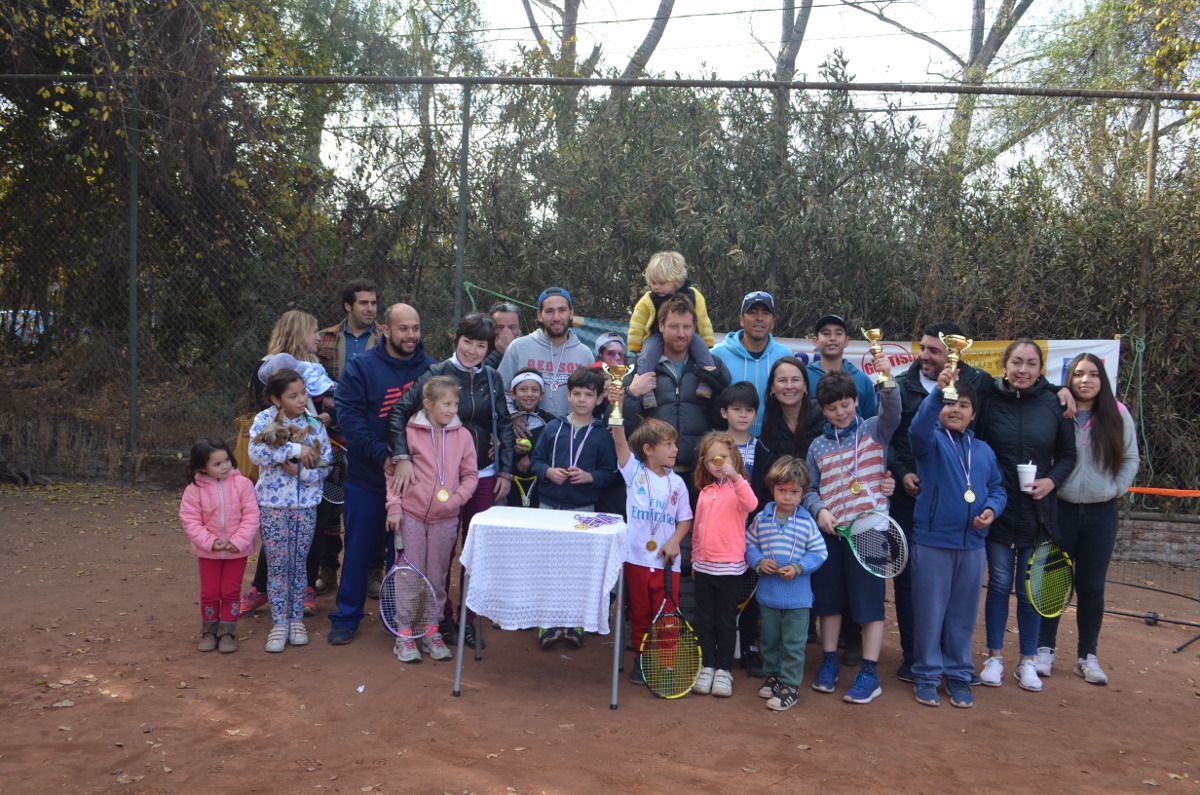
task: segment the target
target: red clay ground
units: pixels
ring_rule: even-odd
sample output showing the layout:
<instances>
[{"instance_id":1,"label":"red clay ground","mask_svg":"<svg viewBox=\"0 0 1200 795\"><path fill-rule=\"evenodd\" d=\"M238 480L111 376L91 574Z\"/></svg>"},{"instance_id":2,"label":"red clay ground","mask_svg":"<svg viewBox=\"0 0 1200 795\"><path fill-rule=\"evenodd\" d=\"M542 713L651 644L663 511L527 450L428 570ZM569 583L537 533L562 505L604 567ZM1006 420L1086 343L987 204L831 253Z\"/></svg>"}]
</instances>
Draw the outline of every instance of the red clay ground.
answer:
<instances>
[{"instance_id":1,"label":"red clay ground","mask_svg":"<svg viewBox=\"0 0 1200 795\"><path fill-rule=\"evenodd\" d=\"M1102 638L1102 657L1113 684L1090 686L1061 666L1040 695L1022 691L1010 680L1000 689L979 688L974 711L922 707L893 675L899 654L893 634L884 653L885 695L870 706L854 706L804 688L799 705L784 714L769 713L746 678L738 676L733 699L692 696L668 703L622 681L620 710L608 709L610 646L596 636L581 652L544 654L531 643L532 633L491 632L483 662L466 661L463 697L451 697L453 662L401 666L372 616L349 647L324 643L331 597L322 598L311 645L270 656L262 650L269 619L257 615L241 622L242 650L233 656L195 652L197 568L176 518L177 496L84 486L33 488L0 487L6 553L0 575L4 607L0 788L6 791L245 792L429 792L470 793L895 791L1196 792L1200 774L1200 644L1172 654L1195 630L1108 617ZM1074 648L1067 620L1061 646Z\"/></svg>"}]
</instances>

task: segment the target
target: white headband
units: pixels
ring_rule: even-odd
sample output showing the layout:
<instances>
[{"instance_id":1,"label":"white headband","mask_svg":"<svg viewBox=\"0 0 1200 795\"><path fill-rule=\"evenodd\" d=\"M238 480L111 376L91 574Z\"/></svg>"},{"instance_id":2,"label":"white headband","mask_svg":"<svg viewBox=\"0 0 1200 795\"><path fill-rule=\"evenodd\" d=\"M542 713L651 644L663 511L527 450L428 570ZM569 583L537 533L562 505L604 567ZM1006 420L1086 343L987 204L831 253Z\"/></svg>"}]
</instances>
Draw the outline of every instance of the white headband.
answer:
<instances>
[{"instance_id":1,"label":"white headband","mask_svg":"<svg viewBox=\"0 0 1200 795\"><path fill-rule=\"evenodd\" d=\"M545 383L540 374L532 372L523 372L514 376L510 385L510 389L514 389L520 383L526 381L536 381L544 392L545 387Z\"/></svg>"}]
</instances>

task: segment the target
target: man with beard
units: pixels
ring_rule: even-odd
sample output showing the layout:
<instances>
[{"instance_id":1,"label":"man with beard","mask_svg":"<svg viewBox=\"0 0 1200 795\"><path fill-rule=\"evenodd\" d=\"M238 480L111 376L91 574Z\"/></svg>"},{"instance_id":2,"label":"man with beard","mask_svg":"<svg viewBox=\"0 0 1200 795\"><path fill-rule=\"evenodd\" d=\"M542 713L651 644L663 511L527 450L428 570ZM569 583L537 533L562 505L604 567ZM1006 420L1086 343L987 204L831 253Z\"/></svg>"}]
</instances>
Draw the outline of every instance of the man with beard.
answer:
<instances>
[{"instance_id":1,"label":"man with beard","mask_svg":"<svg viewBox=\"0 0 1200 795\"><path fill-rule=\"evenodd\" d=\"M393 466L387 442L387 421L391 408L435 360L426 354L421 340L420 317L414 308L405 304L394 304L386 310L382 318L384 342L347 363L335 395L338 422L346 439L349 464L345 486L345 551L342 576L337 595L337 611L331 614L332 627L327 639L332 645L350 644L364 615L368 569L378 544L385 543L389 561L394 555L393 535L386 532L386 500L385 475Z\"/></svg>"},{"instance_id":2,"label":"man with beard","mask_svg":"<svg viewBox=\"0 0 1200 795\"><path fill-rule=\"evenodd\" d=\"M715 346L712 351L713 357L724 362L734 383L745 381L752 383L758 391L760 404L765 404L768 377L773 363L783 357L792 356L792 351L782 344L775 341L772 334L775 323L775 306L773 297L767 292L755 291L744 296L740 312L741 331L726 335L723 342ZM750 430L751 434L758 436L761 432L763 413L759 412Z\"/></svg>"},{"instance_id":3,"label":"man with beard","mask_svg":"<svg viewBox=\"0 0 1200 795\"><path fill-rule=\"evenodd\" d=\"M570 413L566 383L569 376L575 369L590 366L594 360L591 350L579 340L572 328L574 313L572 298L566 289L559 287L549 287L541 293L538 300L537 321L540 327L534 333L512 340L498 368L502 383L509 384L517 371L527 367L535 368L544 379L544 394L539 407L557 417Z\"/></svg>"}]
</instances>

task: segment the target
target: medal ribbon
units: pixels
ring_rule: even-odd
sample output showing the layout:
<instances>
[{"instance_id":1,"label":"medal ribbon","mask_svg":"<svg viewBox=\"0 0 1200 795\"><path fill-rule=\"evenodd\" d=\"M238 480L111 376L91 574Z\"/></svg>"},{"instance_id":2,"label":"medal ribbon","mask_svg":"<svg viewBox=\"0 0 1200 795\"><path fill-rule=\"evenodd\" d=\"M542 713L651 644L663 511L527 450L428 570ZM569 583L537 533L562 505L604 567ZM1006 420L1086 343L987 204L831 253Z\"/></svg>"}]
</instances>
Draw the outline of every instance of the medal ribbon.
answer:
<instances>
[{"instance_id":1,"label":"medal ribbon","mask_svg":"<svg viewBox=\"0 0 1200 795\"><path fill-rule=\"evenodd\" d=\"M956 443L949 429L944 429L956 453L956 456L964 473L968 492L972 492L970 471L971 465L971 440L964 432L963 436L963 445L966 449L965 458L960 451L960 446Z\"/></svg>"},{"instance_id":2,"label":"medal ribbon","mask_svg":"<svg viewBox=\"0 0 1200 795\"><path fill-rule=\"evenodd\" d=\"M429 426L431 437L431 441L434 451L434 458L440 486L444 489L445 479L445 475L444 471L446 456L446 425L441 427L442 444L441 449L441 456L438 455L437 442L432 419Z\"/></svg>"},{"instance_id":3,"label":"medal ribbon","mask_svg":"<svg viewBox=\"0 0 1200 795\"><path fill-rule=\"evenodd\" d=\"M581 455L587 440L595 424L589 424L577 449L574 446L574 428L572 425L571 448L569 459L570 468L574 469Z\"/></svg>"}]
</instances>

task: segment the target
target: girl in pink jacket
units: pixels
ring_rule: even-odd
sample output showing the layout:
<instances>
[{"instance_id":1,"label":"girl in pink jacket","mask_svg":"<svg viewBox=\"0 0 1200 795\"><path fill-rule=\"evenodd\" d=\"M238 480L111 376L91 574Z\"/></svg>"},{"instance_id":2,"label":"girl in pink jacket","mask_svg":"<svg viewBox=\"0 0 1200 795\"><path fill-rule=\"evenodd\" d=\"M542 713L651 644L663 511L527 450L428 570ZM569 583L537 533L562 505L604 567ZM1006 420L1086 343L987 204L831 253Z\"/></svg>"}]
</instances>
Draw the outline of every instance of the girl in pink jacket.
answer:
<instances>
[{"instance_id":1,"label":"girl in pink jacket","mask_svg":"<svg viewBox=\"0 0 1200 795\"><path fill-rule=\"evenodd\" d=\"M458 417L460 390L458 380L448 376L433 376L422 386L423 409L407 420L406 433L414 474L403 496L395 496L392 488L393 474L387 474L387 529L400 535L405 556L414 567L427 574L437 598L436 614L440 615L446 600L447 575L457 539L460 510L474 493L478 482L477 456L472 435ZM421 640L421 650L412 638L398 637L393 651L402 663L419 663L422 650L434 660L449 660L452 655L440 633L432 633Z\"/></svg>"},{"instance_id":2,"label":"girl in pink jacket","mask_svg":"<svg viewBox=\"0 0 1200 795\"><path fill-rule=\"evenodd\" d=\"M692 533L693 539L692 560L697 612L697 636L703 656L702 670L693 689L697 693L726 697L732 696L732 663L737 631L736 620L742 577L745 571L745 529L748 515L758 504L737 445L727 433L708 433L700 442L694 478L699 490Z\"/></svg>"},{"instance_id":3,"label":"girl in pink jacket","mask_svg":"<svg viewBox=\"0 0 1200 795\"><path fill-rule=\"evenodd\" d=\"M189 485L185 488L179 512L182 525L199 560L202 624L199 651L237 652L236 626L242 577L259 528L260 514L253 483L236 469L236 462L226 443L216 437L205 437L198 440L191 449L187 471Z\"/></svg>"}]
</instances>

